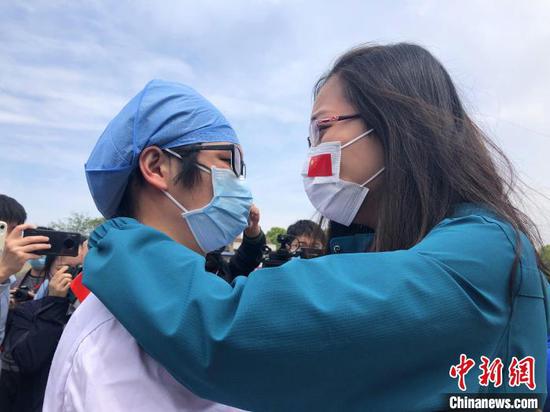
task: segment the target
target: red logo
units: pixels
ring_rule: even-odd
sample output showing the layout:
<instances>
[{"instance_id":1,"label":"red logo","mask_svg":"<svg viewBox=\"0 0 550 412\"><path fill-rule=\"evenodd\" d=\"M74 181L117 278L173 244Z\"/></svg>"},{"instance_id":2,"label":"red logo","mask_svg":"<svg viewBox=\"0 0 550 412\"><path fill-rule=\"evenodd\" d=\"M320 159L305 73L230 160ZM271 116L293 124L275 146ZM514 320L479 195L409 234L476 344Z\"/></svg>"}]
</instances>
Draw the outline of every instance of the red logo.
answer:
<instances>
[{"instance_id":1,"label":"red logo","mask_svg":"<svg viewBox=\"0 0 550 412\"><path fill-rule=\"evenodd\" d=\"M481 356L482 364L478 367L482 370L482 374L479 377L479 382L481 386L488 386L491 381L494 385L494 387L500 387L502 384L502 376L503 362L499 357L492 362L490 362L490 359L484 356Z\"/></svg>"},{"instance_id":2,"label":"red logo","mask_svg":"<svg viewBox=\"0 0 550 412\"><path fill-rule=\"evenodd\" d=\"M475 363L472 359L467 358L466 354L460 354L460 364L451 366L449 373L452 378L459 378L458 386L460 390L465 391L466 389L465 379L465 375L474 367Z\"/></svg>"},{"instance_id":3,"label":"red logo","mask_svg":"<svg viewBox=\"0 0 550 412\"><path fill-rule=\"evenodd\" d=\"M532 356L528 356L519 361L516 357L512 357L512 361L509 367L509 386L519 386L524 383L529 389L533 390L537 387L534 381L534 376L535 360Z\"/></svg>"},{"instance_id":4,"label":"red logo","mask_svg":"<svg viewBox=\"0 0 550 412\"><path fill-rule=\"evenodd\" d=\"M536 385L534 377L535 371L535 360L533 356L528 356L520 360L516 357L513 357L508 369L509 375L508 383L510 387L517 387L523 384L527 386L530 390L536 390ZM482 372L478 377L479 384L482 386L488 386L492 382L495 388L500 387L503 382L502 374L504 365L501 359L497 358L491 362L489 358L485 356L481 356L481 363L479 368ZM450 378L458 379L458 386L461 391L466 391L465 377L474 366L476 362L472 359L468 358L465 354L460 354L460 362L456 365L452 365L449 371Z\"/></svg>"}]
</instances>

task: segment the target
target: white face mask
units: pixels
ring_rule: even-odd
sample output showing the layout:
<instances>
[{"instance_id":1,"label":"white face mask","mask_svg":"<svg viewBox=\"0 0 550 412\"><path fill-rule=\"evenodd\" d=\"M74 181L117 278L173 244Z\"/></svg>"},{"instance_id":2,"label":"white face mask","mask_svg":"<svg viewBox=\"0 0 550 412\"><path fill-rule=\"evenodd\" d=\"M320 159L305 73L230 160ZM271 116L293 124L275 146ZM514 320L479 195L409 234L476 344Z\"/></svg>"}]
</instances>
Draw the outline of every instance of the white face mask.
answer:
<instances>
[{"instance_id":1,"label":"white face mask","mask_svg":"<svg viewBox=\"0 0 550 412\"><path fill-rule=\"evenodd\" d=\"M247 227L249 212L252 205L252 195L244 178L237 178L231 170L212 167L210 170L200 165L196 165L202 170L211 174L214 192L212 200L208 204L201 208L193 210L188 210L182 205L168 192L163 193L183 212L181 216L187 223L199 247L206 253L216 250L229 244Z\"/></svg>"},{"instance_id":2,"label":"white face mask","mask_svg":"<svg viewBox=\"0 0 550 412\"><path fill-rule=\"evenodd\" d=\"M374 129L371 129L343 145L339 141L323 143L309 149L308 158L302 172L304 187L310 201L315 208L326 218L346 226L350 225L357 214L369 191L366 185L377 177L384 171L384 167L377 172L362 184L347 181L340 179L341 151L355 142L371 133Z\"/></svg>"}]
</instances>

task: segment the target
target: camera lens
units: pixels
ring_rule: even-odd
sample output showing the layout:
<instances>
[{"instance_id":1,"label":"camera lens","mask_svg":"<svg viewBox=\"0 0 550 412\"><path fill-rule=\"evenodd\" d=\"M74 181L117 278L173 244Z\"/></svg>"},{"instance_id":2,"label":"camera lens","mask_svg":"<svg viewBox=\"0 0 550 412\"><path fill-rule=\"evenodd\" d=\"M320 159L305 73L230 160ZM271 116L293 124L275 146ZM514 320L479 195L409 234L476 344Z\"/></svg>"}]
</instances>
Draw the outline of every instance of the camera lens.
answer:
<instances>
[{"instance_id":1,"label":"camera lens","mask_svg":"<svg viewBox=\"0 0 550 412\"><path fill-rule=\"evenodd\" d=\"M67 239L65 239L65 241L63 243L64 248L66 249L70 249L74 248L75 244L74 240L69 238Z\"/></svg>"},{"instance_id":2,"label":"camera lens","mask_svg":"<svg viewBox=\"0 0 550 412\"><path fill-rule=\"evenodd\" d=\"M5 225L4 224L0 224L0 230L4 230L5 229Z\"/></svg>"}]
</instances>

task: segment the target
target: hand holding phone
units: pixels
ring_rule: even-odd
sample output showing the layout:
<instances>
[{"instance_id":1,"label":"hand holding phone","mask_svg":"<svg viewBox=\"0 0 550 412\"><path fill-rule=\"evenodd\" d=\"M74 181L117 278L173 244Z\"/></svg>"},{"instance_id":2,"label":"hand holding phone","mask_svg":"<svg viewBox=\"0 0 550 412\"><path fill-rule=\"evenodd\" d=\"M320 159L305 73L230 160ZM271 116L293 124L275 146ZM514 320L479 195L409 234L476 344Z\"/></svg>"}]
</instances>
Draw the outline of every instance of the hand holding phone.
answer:
<instances>
[{"instance_id":1,"label":"hand holding phone","mask_svg":"<svg viewBox=\"0 0 550 412\"><path fill-rule=\"evenodd\" d=\"M35 226L30 224L24 224L15 227L10 234L5 237L4 248L0 256L0 283L4 282L8 279L10 275L14 274L20 271L27 260L36 259L40 257L37 253L51 248L47 236L35 236L21 237L24 231L35 228Z\"/></svg>"}]
</instances>

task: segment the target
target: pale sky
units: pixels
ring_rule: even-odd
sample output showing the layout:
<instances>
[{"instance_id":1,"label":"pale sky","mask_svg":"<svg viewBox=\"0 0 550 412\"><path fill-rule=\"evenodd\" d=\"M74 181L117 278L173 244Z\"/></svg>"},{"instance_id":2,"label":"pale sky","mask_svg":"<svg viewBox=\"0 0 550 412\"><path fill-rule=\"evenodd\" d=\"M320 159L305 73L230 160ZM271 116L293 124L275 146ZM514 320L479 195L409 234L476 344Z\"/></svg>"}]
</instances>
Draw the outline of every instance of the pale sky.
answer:
<instances>
[{"instance_id":1,"label":"pale sky","mask_svg":"<svg viewBox=\"0 0 550 412\"><path fill-rule=\"evenodd\" d=\"M233 124L244 147L250 184L261 212L263 228L288 225L298 219L312 217L314 211L303 190L300 172L306 153L306 139L313 84L338 56L358 43L414 42L427 48L439 58L451 74L470 113L510 157L523 179L538 191L550 197L550 118L543 109L550 108L550 52L550 2L544 1L338 1L110 1L50 1L0 2L0 192L16 198L26 207L31 222L43 224L66 217L73 211L99 216L86 186L83 166L95 142L111 118L153 77L189 84L215 103ZM528 190L529 213L541 227L546 243L550 243L550 201Z\"/></svg>"}]
</instances>

